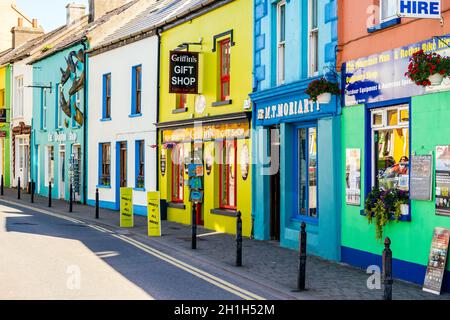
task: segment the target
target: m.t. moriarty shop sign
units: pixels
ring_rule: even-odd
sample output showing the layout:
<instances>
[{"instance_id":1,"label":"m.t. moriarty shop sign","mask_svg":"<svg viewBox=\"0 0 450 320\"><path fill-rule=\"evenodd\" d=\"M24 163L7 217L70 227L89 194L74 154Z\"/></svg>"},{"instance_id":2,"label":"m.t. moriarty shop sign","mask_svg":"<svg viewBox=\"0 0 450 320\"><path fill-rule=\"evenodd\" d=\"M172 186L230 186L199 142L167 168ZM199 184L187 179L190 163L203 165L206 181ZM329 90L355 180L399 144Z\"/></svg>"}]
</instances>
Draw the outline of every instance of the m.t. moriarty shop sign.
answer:
<instances>
[{"instance_id":1,"label":"m.t. moriarty shop sign","mask_svg":"<svg viewBox=\"0 0 450 320\"><path fill-rule=\"evenodd\" d=\"M198 85L199 63L199 54L194 52L187 52L171 51L170 54L170 86L169 93L184 94L198 94Z\"/></svg>"}]
</instances>

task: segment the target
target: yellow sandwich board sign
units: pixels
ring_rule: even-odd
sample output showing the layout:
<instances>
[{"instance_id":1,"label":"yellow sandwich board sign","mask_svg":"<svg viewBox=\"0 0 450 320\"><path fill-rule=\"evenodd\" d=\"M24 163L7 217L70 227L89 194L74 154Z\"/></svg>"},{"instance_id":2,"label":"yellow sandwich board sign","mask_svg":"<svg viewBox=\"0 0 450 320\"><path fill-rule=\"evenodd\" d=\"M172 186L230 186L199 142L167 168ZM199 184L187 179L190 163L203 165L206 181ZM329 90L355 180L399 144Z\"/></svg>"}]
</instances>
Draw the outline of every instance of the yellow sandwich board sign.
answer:
<instances>
[{"instance_id":1,"label":"yellow sandwich board sign","mask_svg":"<svg viewBox=\"0 0 450 320\"><path fill-rule=\"evenodd\" d=\"M121 188L120 191L120 227L123 228L133 228L134 226L133 207L133 192L132 188Z\"/></svg>"},{"instance_id":2,"label":"yellow sandwich board sign","mask_svg":"<svg viewBox=\"0 0 450 320\"><path fill-rule=\"evenodd\" d=\"M149 237L161 237L161 225L160 202L160 192L148 192L147 196L148 218L148 233Z\"/></svg>"}]
</instances>

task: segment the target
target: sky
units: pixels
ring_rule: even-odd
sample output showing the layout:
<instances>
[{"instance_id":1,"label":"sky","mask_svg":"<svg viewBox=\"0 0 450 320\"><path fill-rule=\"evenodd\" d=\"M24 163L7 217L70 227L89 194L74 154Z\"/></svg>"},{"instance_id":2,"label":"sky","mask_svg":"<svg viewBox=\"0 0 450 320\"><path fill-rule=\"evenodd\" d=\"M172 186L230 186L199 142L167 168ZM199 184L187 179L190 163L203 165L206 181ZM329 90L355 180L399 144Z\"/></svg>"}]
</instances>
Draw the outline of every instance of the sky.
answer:
<instances>
[{"instance_id":1,"label":"sky","mask_svg":"<svg viewBox=\"0 0 450 320\"><path fill-rule=\"evenodd\" d=\"M37 22L43 27L46 32L50 31L66 23L66 8L65 8L68 3L77 3L86 5L86 11L88 8L88 0L16 0L17 7L21 9L29 18L36 18L40 21Z\"/></svg>"}]
</instances>

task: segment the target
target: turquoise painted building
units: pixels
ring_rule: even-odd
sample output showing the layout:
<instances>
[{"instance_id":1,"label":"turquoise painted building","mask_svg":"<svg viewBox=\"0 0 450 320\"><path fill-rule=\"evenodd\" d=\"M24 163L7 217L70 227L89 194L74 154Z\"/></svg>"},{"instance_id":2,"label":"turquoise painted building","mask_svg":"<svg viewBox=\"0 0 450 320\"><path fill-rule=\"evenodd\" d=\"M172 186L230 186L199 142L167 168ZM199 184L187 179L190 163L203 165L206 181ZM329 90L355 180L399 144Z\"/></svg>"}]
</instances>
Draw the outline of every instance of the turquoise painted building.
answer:
<instances>
[{"instance_id":1,"label":"turquoise painted building","mask_svg":"<svg viewBox=\"0 0 450 320\"><path fill-rule=\"evenodd\" d=\"M41 57L33 62L33 75L34 83L32 133L32 178L35 183L35 192L48 197L50 182L52 187L52 198L70 200L70 187L72 183L74 194L74 201L85 202L85 173L86 156L84 147L86 123L85 110L85 45L83 41L77 41Z\"/></svg>"},{"instance_id":2,"label":"turquoise painted building","mask_svg":"<svg viewBox=\"0 0 450 320\"><path fill-rule=\"evenodd\" d=\"M340 195L341 191L340 162L340 98L334 96L329 103L318 103L311 101L305 91L311 81L324 77L337 83L339 77L336 71L337 25L337 3L333 0L254 0L254 91L251 95L254 106L253 156L254 160L253 189L253 232L256 239L266 240L271 239L280 241L280 246L297 249L300 226L303 221L307 226L309 252L330 260L340 260Z\"/></svg>"}]
</instances>

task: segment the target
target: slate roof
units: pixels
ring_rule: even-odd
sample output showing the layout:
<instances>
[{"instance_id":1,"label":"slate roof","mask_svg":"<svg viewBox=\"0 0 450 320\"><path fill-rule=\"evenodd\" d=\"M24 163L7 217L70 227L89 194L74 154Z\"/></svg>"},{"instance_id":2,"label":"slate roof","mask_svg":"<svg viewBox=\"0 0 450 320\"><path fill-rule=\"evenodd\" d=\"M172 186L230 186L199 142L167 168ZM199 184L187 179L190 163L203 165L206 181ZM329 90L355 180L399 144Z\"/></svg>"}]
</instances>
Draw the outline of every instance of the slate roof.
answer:
<instances>
[{"instance_id":1,"label":"slate roof","mask_svg":"<svg viewBox=\"0 0 450 320\"><path fill-rule=\"evenodd\" d=\"M225 0L157 0L148 7L148 8L129 22L117 30L106 37L97 47L101 47L141 32L146 31L165 24L188 14L214 2L222 2Z\"/></svg>"},{"instance_id":2,"label":"slate roof","mask_svg":"<svg viewBox=\"0 0 450 320\"><path fill-rule=\"evenodd\" d=\"M59 43L54 47L42 55L30 62L31 64L46 58L56 53L72 46L83 41L89 34L91 32L100 26L107 22L113 17L120 14L141 0L132 0L120 7L108 12L104 15L96 20L88 24L83 28L72 36L67 38Z\"/></svg>"}]
</instances>

